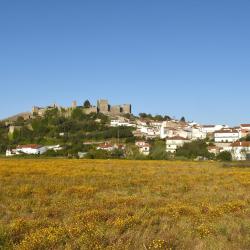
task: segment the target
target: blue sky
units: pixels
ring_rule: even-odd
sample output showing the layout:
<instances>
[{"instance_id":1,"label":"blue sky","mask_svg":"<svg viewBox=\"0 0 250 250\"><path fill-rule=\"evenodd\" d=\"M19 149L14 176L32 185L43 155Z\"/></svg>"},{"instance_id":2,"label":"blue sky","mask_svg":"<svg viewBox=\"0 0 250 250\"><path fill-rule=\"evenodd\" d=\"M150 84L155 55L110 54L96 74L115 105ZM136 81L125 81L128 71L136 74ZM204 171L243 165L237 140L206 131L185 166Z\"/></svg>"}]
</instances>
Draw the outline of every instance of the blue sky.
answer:
<instances>
[{"instance_id":1,"label":"blue sky","mask_svg":"<svg viewBox=\"0 0 250 250\"><path fill-rule=\"evenodd\" d=\"M179 118L184 115L188 120L193 120L203 123L221 123L236 124L244 122L250 122L249 111L250 79L250 0L188 0L160 0L154 1L150 0L98 0L81 1L73 0L0 0L0 118L31 109L33 105L47 105L55 102L65 106L70 105L73 99L80 103L89 98L93 103L100 98L108 98L111 104L132 103L134 113L145 112L156 114L167 114Z\"/></svg>"}]
</instances>

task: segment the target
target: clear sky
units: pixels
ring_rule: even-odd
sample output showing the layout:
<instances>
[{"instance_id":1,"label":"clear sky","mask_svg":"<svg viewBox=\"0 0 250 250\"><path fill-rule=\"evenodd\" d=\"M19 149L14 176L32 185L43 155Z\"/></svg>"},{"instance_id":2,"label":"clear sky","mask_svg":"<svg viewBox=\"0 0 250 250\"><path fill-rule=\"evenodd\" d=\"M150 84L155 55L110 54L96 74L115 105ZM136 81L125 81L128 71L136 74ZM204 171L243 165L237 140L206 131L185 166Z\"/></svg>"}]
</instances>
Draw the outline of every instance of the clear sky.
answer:
<instances>
[{"instance_id":1,"label":"clear sky","mask_svg":"<svg viewBox=\"0 0 250 250\"><path fill-rule=\"evenodd\" d=\"M184 115L188 120L194 120L201 123L226 123L235 125L244 122L250 122L250 0L244 0L105 0L0 0L0 118L31 109L32 105L48 105L55 102L64 106L69 106L72 100L77 100L80 105L86 98L95 103L97 98L108 98L111 104L132 103L134 113L145 112L156 114L167 114L179 118Z\"/></svg>"}]
</instances>

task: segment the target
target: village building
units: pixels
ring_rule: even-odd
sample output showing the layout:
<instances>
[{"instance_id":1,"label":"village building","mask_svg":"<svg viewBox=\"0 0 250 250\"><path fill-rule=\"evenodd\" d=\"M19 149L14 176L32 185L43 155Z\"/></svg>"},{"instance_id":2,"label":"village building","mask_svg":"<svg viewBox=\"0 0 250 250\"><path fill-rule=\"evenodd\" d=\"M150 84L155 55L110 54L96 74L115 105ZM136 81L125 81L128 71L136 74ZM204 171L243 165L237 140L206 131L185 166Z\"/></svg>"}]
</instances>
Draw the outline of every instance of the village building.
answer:
<instances>
[{"instance_id":1,"label":"village building","mask_svg":"<svg viewBox=\"0 0 250 250\"><path fill-rule=\"evenodd\" d=\"M241 142L238 141L231 144L231 152L233 160L241 161L244 160L250 159L250 142L247 141Z\"/></svg>"},{"instance_id":2,"label":"village building","mask_svg":"<svg viewBox=\"0 0 250 250\"><path fill-rule=\"evenodd\" d=\"M125 145L121 144L114 144L114 145L109 142L105 142L105 143L98 145L96 149L99 150L103 150L111 152L112 151L116 149L123 150L125 150Z\"/></svg>"},{"instance_id":3,"label":"village building","mask_svg":"<svg viewBox=\"0 0 250 250\"><path fill-rule=\"evenodd\" d=\"M194 126L192 126L191 129L191 138L192 140L205 139L207 135L206 132L203 131L202 128L196 125Z\"/></svg>"},{"instance_id":4,"label":"village building","mask_svg":"<svg viewBox=\"0 0 250 250\"><path fill-rule=\"evenodd\" d=\"M166 152L172 153L176 153L176 150L180 147L182 147L185 143L189 143L190 141L189 139L179 136L176 136L172 137L167 137L166 140Z\"/></svg>"},{"instance_id":5,"label":"village building","mask_svg":"<svg viewBox=\"0 0 250 250\"><path fill-rule=\"evenodd\" d=\"M219 147L215 145L213 146L208 146L208 148L207 148L209 153L211 153L215 155L217 155L224 149L221 147Z\"/></svg>"},{"instance_id":6,"label":"village building","mask_svg":"<svg viewBox=\"0 0 250 250\"><path fill-rule=\"evenodd\" d=\"M239 140L240 136L239 138L239 132L237 130L233 129L221 129L223 130L215 131L214 136L214 141L217 142L234 142L238 140Z\"/></svg>"},{"instance_id":7,"label":"village building","mask_svg":"<svg viewBox=\"0 0 250 250\"><path fill-rule=\"evenodd\" d=\"M49 145L51 146L46 146L44 147L48 150L52 150L56 152L64 149L63 148L63 147L59 145Z\"/></svg>"},{"instance_id":8,"label":"village building","mask_svg":"<svg viewBox=\"0 0 250 250\"><path fill-rule=\"evenodd\" d=\"M239 138L248 137L246 136L250 135L250 131L246 129L240 129L239 132Z\"/></svg>"},{"instance_id":9,"label":"village building","mask_svg":"<svg viewBox=\"0 0 250 250\"><path fill-rule=\"evenodd\" d=\"M149 156L150 151L150 147L149 143L148 143L144 141L138 141L134 144L139 148L139 152L142 154L147 156L148 154Z\"/></svg>"},{"instance_id":10,"label":"village building","mask_svg":"<svg viewBox=\"0 0 250 250\"><path fill-rule=\"evenodd\" d=\"M192 139L192 129L187 127L180 127L176 128L170 127L161 127L160 134L160 138L164 139L168 137L180 136L181 137L185 138Z\"/></svg>"},{"instance_id":11,"label":"village building","mask_svg":"<svg viewBox=\"0 0 250 250\"><path fill-rule=\"evenodd\" d=\"M245 130L250 132L250 124L241 124L240 127L240 129Z\"/></svg>"},{"instance_id":12,"label":"village building","mask_svg":"<svg viewBox=\"0 0 250 250\"><path fill-rule=\"evenodd\" d=\"M212 134L216 131L223 130L221 129L228 128L228 126L224 125L203 125L202 127L202 131L207 134Z\"/></svg>"},{"instance_id":13,"label":"village building","mask_svg":"<svg viewBox=\"0 0 250 250\"><path fill-rule=\"evenodd\" d=\"M133 137L142 138L144 137L144 135L141 131L137 129L138 130L132 131L132 134L135 136Z\"/></svg>"},{"instance_id":14,"label":"village building","mask_svg":"<svg viewBox=\"0 0 250 250\"><path fill-rule=\"evenodd\" d=\"M15 149L8 149L6 152L6 156L10 156L24 154L33 155L37 155L44 154L47 150L47 148L41 145L33 144L29 144L27 145L20 145Z\"/></svg>"},{"instance_id":15,"label":"village building","mask_svg":"<svg viewBox=\"0 0 250 250\"><path fill-rule=\"evenodd\" d=\"M99 150L112 151L116 148L111 144L112 143L106 142L102 144L99 145L99 147L98 145L96 149Z\"/></svg>"},{"instance_id":16,"label":"village building","mask_svg":"<svg viewBox=\"0 0 250 250\"><path fill-rule=\"evenodd\" d=\"M127 127L136 127L136 124L131 122L130 120L126 119L112 119L110 122L110 126L113 127L118 127L122 126Z\"/></svg>"}]
</instances>

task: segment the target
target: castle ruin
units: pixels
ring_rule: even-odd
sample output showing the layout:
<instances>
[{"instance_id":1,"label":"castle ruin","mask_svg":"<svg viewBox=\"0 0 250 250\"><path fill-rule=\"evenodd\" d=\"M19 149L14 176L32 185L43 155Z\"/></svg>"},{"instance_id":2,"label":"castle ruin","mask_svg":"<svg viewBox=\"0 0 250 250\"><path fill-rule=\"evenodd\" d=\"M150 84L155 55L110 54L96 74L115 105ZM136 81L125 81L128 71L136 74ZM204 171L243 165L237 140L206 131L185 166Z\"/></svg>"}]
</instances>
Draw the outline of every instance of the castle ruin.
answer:
<instances>
[{"instance_id":1,"label":"castle ruin","mask_svg":"<svg viewBox=\"0 0 250 250\"><path fill-rule=\"evenodd\" d=\"M108 100L98 100L97 102L97 106L98 112L105 114L115 115L124 114L131 114L131 104L116 105L114 106L109 105Z\"/></svg>"},{"instance_id":2,"label":"castle ruin","mask_svg":"<svg viewBox=\"0 0 250 250\"><path fill-rule=\"evenodd\" d=\"M70 114L72 110L76 108L80 108L83 109L86 114L95 113L102 113L102 114L114 116L127 114L131 114L131 104L127 104L117 105L111 106L108 102L108 100L105 100L101 99L97 101L97 105L95 106L86 107L82 106L77 106L77 102L73 100L71 107L64 108L55 104L51 106L44 107L40 107L34 106L32 109L32 114L35 114L39 116L44 116L47 110L48 111L53 109L56 108L60 111L64 109L65 113Z\"/></svg>"}]
</instances>

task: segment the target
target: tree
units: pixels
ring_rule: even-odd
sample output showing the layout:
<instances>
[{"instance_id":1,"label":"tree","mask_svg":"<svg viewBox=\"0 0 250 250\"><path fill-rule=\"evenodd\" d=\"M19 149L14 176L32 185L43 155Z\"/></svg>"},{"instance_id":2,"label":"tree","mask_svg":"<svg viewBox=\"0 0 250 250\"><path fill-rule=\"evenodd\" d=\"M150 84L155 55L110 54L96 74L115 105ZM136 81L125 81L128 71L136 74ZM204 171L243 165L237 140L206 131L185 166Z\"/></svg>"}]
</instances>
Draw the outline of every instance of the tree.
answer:
<instances>
[{"instance_id":1,"label":"tree","mask_svg":"<svg viewBox=\"0 0 250 250\"><path fill-rule=\"evenodd\" d=\"M240 138L240 141L250 141L250 135L249 134L245 137Z\"/></svg>"},{"instance_id":2,"label":"tree","mask_svg":"<svg viewBox=\"0 0 250 250\"><path fill-rule=\"evenodd\" d=\"M151 114L143 113L139 113L139 117L145 119L152 119L152 115Z\"/></svg>"},{"instance_id":3,"label":"tree","mask_svg":"<svg viewBox=\"0 0 250 250\"><path fill-rule=\"evenodd\" d=\"M180 123L181 122L185 123L186 121L185 117L183 117L180 119Z\"/></svg>"},{"instance_id":4,"label":"tree","mask_svg":"<svg viewBox=\"0 0 250 250\"><path fill-rule=\"evenodd\" d=\"M159 121L163 121L164 119L165 118L161 115L155 115L154 120Z\"/></svg>"},{"instance_id":5,"label":"tree","mask_svg":"<svg viewBox=\"0 0 250 250\"><path fill-rule=\"evenodd\" d=\"M205 157L208 158L212 158L212 154L209 153L207 149L207 145L205 141L203 140L197 140L189 143L185 143L183 146L183 147L178 148L176 152L176 156L178 156L185 157L190 159L194 159L199 156Z\"/></svg>"},{"instance_id":6,"label":"tree","mask_svg":"<svg viewBox=\"0 0 250 250\"><path fill-rule=\"evenodd\" d=\"M165 141L158 141L154 142L151 148L149 158L155 160L165 160L169 158L169 156L167 152L166 151L166 146Z\"/></svg>"},{"instance_id":7,"label":"tree","mask_svg":"<svg viewBox=\"0 0 250 250\"><path fill-rule=\"evenodd\" d=\"M217 158L216 156L217 160L226 161L232 161L232 156L230 152L228 151L222 151L224 152L220 152L217 156Z\"/></svg>"},{"instance_id":8,"label":"tree","mask_svg":"<svg viewBox=\"0 0 250 250\"><path fill-rule=\"evenodd\" d=\"M91 104L89 100L86 100L83 105L84 108L90 108L91 106Z\"/></svg>"},{"instance_id":9,"label":"tree","mask_svg":"<svg viewBox=\"0 0 250 250\"><path fill-rule=\"evenodd\" d=\"M72 112L71 114L71 118L75 120L83 120L85 118L85 114L81 111L83 110L79 108L75 108Z\"/></svg>"}]
</instances>

